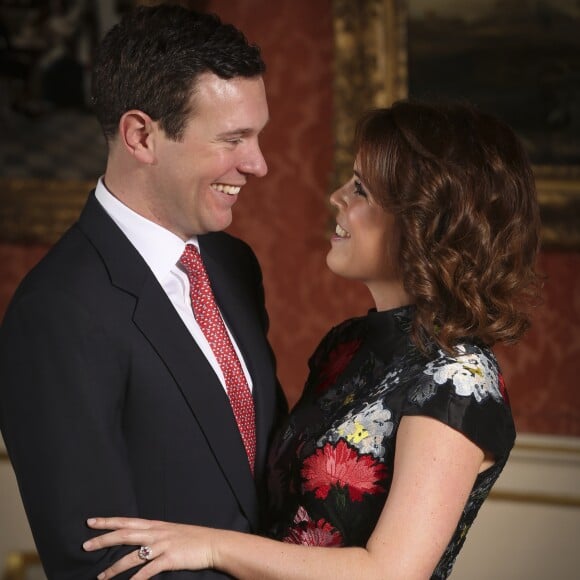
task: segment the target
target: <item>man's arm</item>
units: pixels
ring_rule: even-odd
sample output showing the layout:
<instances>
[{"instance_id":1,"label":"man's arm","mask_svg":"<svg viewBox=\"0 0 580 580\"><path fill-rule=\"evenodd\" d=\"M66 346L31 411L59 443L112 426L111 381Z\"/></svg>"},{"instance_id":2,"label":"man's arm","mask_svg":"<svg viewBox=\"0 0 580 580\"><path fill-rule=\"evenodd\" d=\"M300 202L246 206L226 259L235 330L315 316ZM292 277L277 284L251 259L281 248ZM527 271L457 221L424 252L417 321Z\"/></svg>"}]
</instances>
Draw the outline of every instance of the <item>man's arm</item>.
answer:
<instances>
[{"instance_id":1,"label":"man's arm","mask_svg":"<svg viewBox=\"0 0 580 580\"><path fill-rule=\"evenodd\" d=\"M105 329L78 301L61 293L47 293L36 291L21 295L10 309L0 332L0 423L8 451L16 473L24 504L39 553L49 578L91 579L128 549L93 557L82 550L82 542L93 534L85 525L86 517L100 512L138 515L121 425L126 369Z\"/></svg>"}]
</instances>

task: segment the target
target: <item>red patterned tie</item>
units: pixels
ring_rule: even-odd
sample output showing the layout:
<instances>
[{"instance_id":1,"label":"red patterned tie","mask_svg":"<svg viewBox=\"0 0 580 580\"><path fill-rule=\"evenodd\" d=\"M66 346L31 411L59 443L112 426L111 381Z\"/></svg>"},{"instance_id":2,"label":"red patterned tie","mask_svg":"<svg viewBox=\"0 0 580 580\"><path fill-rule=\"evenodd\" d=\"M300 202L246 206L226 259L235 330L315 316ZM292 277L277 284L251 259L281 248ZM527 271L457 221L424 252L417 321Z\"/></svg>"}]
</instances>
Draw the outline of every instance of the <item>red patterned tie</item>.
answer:
<instances>
[{"instance_id":1,"label":"red patterned tie","mask_svg":"<svg viewBox=\"0 0 580 580\"><path fill-rule=\"evenodd\" d=\"M254 469L256 442L254 405L251 393L238 357L234 349L215 301L206 271L197 248L191 244L187 244L180 261L188 276L190 283L190 296L194 315L209 344L216 358L224 376L228 395L233 411L246 451L252 473Z\"/></svg>"}]
</instances>

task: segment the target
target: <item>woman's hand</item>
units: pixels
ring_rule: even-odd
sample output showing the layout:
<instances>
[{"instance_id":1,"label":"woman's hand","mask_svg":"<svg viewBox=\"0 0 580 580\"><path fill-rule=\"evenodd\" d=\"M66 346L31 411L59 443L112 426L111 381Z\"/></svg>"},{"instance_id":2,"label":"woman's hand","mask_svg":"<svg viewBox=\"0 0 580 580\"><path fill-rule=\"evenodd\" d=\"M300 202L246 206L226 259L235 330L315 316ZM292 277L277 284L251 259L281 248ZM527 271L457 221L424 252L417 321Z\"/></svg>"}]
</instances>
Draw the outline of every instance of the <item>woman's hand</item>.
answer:
<instances>
[{"instance_id":1,"label":"woman's hand","mask_svg":"<svg viewBox=\"0 0 580 580\"><path fill-rule=\"evenodd\" d=\"M131 545L141 547L126 555L97 576L99 580L108 579L139 565L144 565L132 578L136 580L146 580L163 571L174 570L197 570L213 567L212 539L217 530L202 527L125 517L111 517L107 518L92 518L87 521L88 526L96 530L114 530L83 543L83 547L87 552L118 545Z\"/></svg>"}]
</instances>

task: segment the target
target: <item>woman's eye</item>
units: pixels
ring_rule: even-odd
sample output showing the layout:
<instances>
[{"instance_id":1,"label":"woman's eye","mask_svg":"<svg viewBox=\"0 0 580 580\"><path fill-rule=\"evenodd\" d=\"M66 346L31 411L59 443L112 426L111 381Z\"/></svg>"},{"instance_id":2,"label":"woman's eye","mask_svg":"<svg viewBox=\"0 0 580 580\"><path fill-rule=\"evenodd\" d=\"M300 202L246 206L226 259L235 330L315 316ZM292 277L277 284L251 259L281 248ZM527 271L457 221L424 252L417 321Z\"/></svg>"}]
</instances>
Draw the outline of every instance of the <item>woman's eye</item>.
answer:
<instances>
[{"instance_id":1,"label":"woman's eye","mask_svg":"<svg viewBox=\"0 0 580 580\"><path fill-rule=\"evenodd\" d=\"M354 186L356 194L359 195L363 197L367 197L367 194L362 185L360 181L356 180L354 182Z\"/></svg>"}]
</instances>

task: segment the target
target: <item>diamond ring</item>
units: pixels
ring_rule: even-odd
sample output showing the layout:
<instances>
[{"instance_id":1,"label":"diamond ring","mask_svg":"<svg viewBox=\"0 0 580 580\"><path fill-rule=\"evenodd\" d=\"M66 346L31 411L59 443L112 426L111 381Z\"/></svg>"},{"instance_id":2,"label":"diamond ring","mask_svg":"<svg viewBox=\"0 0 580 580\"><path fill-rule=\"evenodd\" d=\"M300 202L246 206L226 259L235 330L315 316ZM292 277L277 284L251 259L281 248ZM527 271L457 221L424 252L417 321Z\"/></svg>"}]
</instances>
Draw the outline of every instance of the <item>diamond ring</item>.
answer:
<instances>
[{"instance_id":1,"label":"diamond ring","mask_svg":"<svg viewBox=\"0 0 580 580\"><path fill-rule=\"evenodd\" d=\"M138 556L141 560L146 561L150 560L152 556L152 549L148 546L141 546L138 551Z\"/></svg>"}]
</instances>

